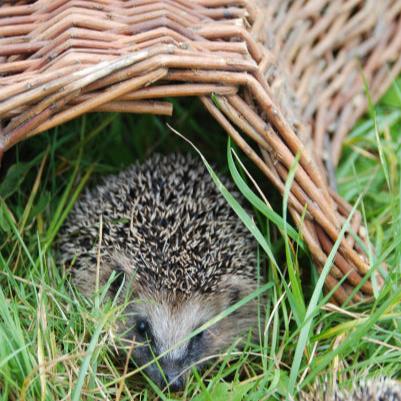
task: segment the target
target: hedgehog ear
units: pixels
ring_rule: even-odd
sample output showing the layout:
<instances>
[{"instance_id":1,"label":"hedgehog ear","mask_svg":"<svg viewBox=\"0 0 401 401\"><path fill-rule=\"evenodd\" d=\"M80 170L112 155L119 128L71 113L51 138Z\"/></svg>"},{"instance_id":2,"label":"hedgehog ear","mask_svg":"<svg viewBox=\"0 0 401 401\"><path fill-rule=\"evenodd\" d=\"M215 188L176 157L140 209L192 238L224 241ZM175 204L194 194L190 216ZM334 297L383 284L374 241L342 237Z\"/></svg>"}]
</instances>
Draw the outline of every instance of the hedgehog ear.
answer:
<instances>
[{"instance_id":1,"label":"hedgehog ear","mask_svg":"<svg viewBox=\"0 0 401 401\"><path fill-rule=\"evenodd\" d=\"M89 297L93 295L97 291L96 284L96 280L97 274L99 274L99 284L101 288L107 283L113 273L112 267L108 264L101 264L98 272L96 263L89 263L77 267L72 270L72 276L74 284L77 286L81 293ZM116 278L114 274L109 291L110 291ZM116 285L116 291L119 289Z\"/></svg>"},{"instance_id":2,"label":"hedgehog ear","mask_svg":"<svg viewBox=\"0 0 401 401\"><path fill-rule=\"evenodd\" d=\"M229 301L229 306L231 306L237 303L241 298L241 292L240 288L236 287L230 287L228 291Z\"/></svg>"},{"instance_id":3,"label":"hedgehog ear","mask_svg":"<svg viewBox=\"0 0 401 401\"><path fill-rule=\"evenodd\" d=\"M245 280L241 280L237 277L231 275L227 275L222 281L223 286L226 290L226 294L228 295L228 306L232 306L240 300L251 293L256 288L249 281Z\"/></svg>"},{"instance_id":4,"label":"hedgehog ear","mask_svg":"<svg viewBox=\"0 0 401 401\"><path fill-rule=\"evenodd\" d=\"M99 283L101 287L108 284L108 293L114 298L117 294L128 281L129 279L125 270L120 266L103 265L100 269ZM89 268L74 269L72 272L73 282L84 295L91 297L96 291L96 278L97 270L96 266L92 266Z\"/></svg>"}]
</instances>

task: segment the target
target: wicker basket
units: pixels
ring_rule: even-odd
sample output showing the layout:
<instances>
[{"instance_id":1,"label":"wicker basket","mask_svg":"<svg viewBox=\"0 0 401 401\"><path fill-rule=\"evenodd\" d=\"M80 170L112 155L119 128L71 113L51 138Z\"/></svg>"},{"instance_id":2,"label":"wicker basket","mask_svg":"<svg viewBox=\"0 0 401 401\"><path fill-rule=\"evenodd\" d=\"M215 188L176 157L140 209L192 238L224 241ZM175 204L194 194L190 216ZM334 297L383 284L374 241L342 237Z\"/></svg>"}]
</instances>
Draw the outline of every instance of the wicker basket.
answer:
<instances>
[{"instance_id":1,"label":"wicker basket","mask_svg":"<svg viewBox=\"0 0 401 401\"><path fill-rule=\"evenodd\" d=\"M374 98L379 97L401 69L401 2L396 0L310 0L266 0L258 5L244 0L91 0L39 0L33 3L28 1L0 2L0 155L21 140L40 133L90 111L114 111L171 115L172 105L158 99L170 96L199 96L205 107L272 183L283 193L288 172L296 156L301 155L289 197L290 212L300 229L320 270L352 209L330 186L330 166L336 166L344 136L366 107L362 76L366 78ZM328 290L340 284L333 296L341 304L356 288L354 300L368 299L372 292L371 280L363 280L371 265L360 244L366 241L360 215L355 213L340 245L326 283ZM255 152L248 141L256 141L260 151Z\"/></svg>"}]
</instances>

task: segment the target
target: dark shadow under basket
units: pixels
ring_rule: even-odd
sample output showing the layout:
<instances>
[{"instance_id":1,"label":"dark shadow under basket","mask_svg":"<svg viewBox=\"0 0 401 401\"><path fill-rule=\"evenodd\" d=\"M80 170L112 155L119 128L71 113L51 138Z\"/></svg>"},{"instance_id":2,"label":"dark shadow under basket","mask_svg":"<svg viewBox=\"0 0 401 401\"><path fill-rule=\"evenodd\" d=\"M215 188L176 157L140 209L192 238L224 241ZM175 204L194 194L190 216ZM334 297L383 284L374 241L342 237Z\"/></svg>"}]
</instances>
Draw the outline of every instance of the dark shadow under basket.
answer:
<instances>
[{"instance_id":1,"label":"dark shadow under basket","mask_svg":"<svg viewBox=\"0 0 401 401\"><path fill-rule=\"evenodd\" d=\"M381 1L347 0L329 1L265 0L259 5L243 0L151 0L121 1L39 0L35 2L1 2L0 14L0 156L16 143L91 111L109 111L171 115L173 106L159 98L185 96L199 96L204 106L270 181L283 193L289 169L299 154L299 162L289 196L290 211L319 269L323 266L352 208L329 187L331 167L337 165L344 136L367 107L362 76L366 78L373 98L377 99L401 70L401 3L396 0ZM333 296L338 303L343 303L356 288L354 300L369 299L373 292L370 279L363 280L371 266L361 244L367 245L360 214L355 212L342 239L325 286L331 290L340 283ZM259 152L254 151L245 139L257 142ZM378 284L383 281L377 273Z\"/></svg>"}]
</instances>

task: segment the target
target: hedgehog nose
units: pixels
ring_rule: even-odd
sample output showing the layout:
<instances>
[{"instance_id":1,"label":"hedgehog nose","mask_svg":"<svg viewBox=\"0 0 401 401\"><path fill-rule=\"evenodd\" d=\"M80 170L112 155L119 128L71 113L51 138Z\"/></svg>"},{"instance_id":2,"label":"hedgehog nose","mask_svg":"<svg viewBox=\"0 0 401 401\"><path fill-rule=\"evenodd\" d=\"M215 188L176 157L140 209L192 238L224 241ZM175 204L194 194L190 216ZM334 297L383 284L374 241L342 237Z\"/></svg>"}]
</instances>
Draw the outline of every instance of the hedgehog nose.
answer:
<instances>
[{"instance_id":1,"label":"hedgehog nose","mask_svg":"<svg viewBox=\"0 0 401 401\"><path fill-rule=\"evenodd\" d=\"M170 391L175 392L177 392L183 389L184 387L184 378L180 376L178 377L177 378L177 373L166 373L165 375L168 383L168 387Z\"/></svg>"}]
</instances>

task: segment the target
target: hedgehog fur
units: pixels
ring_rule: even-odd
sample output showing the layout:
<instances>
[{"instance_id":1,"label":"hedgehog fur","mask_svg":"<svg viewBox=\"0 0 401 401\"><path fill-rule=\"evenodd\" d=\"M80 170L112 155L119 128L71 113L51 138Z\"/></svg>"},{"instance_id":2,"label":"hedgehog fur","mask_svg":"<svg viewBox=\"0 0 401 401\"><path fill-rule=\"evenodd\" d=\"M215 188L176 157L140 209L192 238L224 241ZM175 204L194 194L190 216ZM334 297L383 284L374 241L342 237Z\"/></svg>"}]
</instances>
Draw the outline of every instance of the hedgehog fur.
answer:
<instances>
[{"instance_id":1,"label":"hedgehog fur","mask_svg":"<svg viewBox=\"0 0 401 401\"><path fill-rule=\"evenodd\" d=\"M146 368L146 373L160 386L169 385L172 390L183 388L186 373L191 366L212 355L221 353L241 335L247 334L256 324L256 302L250 302L186 342L182 340L222 311L257 288L256 245L252 236L225 200L211 178L202 162L189 155L171 154L167 156L155 155L142 164L136 164L117 175L104 178L101 184L83 194L75 205L59 235L59 245L62 262L71 268L73 281L84 294L91 295L95 290L98 259L100 255L99 272L100 285L106 284L111 276L115 278L109 289L111 295L117 295L121 300L129 294L130 299L119 327L125 338L137 341L140 345L134 347L133 358L137 365L147 364L156 355L164 354L157 361ZM224 185L238 197L230 183L223 179Z\"/></svg>"},{"instance_id":2,"label":"hedgehog fur","mask_svg":"<svg viewBox=\"0 0 401 401\"><path fill-rule=\"evenodd\" d=\"M328 391L325 387L317 386L311 391L308 393L301 393L300 397L300 401L401 401L401 382L382 377L377 379L363 380L355 384L354 388L350 391Z\"/></svg>"}]
</instances>

